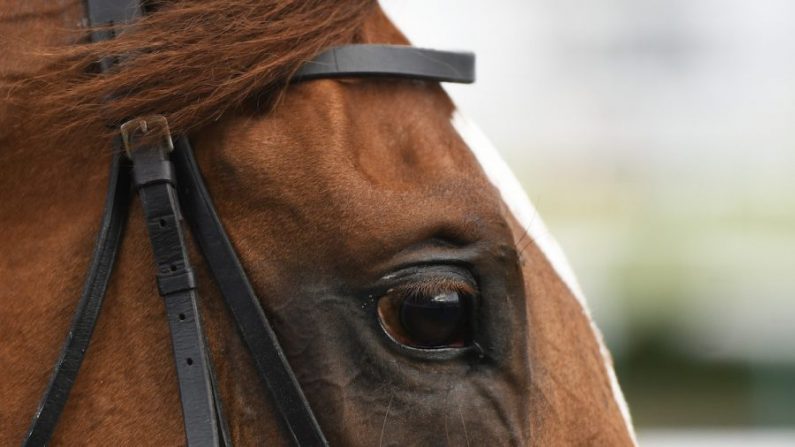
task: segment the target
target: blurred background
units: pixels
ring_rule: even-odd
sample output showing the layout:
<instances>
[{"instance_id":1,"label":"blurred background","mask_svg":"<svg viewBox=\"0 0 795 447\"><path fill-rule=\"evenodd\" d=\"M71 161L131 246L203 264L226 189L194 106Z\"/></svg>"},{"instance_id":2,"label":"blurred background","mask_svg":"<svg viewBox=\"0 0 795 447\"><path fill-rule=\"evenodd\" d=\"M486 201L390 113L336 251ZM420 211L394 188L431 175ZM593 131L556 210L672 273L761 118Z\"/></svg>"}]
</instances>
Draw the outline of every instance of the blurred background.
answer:
<instances>
[{"instance_id":1,"label":"blurred background","mask_svg":"<svg viewBox=\"0 0 795 447\"><path fill-rule=\"evenodd\" d=\"M615 358L617 372L631 409L642 446L690 445L795 445L795 125L795 3L791 0L566 0L489 2L469 0L383 0L387 12L416 45L449 49L472 49L478 54L478 84L446 87L465 114L474 119L502 152L574 266L598 324Z\"/></svg>"}]
</instances>

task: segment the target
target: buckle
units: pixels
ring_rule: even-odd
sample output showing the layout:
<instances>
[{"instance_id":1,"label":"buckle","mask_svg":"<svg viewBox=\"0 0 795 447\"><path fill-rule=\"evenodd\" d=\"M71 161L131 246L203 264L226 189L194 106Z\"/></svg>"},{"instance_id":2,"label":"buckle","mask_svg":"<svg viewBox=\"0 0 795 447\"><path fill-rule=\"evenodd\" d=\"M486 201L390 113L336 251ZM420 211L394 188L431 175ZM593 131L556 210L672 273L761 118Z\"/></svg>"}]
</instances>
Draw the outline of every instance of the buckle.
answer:
<instances>
[{"instance_id":1,"label":"buckle","mask_svg":"<svg viewBox=\"0 0 795 447\"><path fill-rule=\"evenodd\" d=\"M156 144L157 139L161 139L162 147L167 148L166 153L173 151L173 143L167 120L163 115L153 115L149 116L136 118L121 124L120 131L125 151L128 158L132 159L132 151L144 145L152 145Z\"/></svg>"}]
</instances>

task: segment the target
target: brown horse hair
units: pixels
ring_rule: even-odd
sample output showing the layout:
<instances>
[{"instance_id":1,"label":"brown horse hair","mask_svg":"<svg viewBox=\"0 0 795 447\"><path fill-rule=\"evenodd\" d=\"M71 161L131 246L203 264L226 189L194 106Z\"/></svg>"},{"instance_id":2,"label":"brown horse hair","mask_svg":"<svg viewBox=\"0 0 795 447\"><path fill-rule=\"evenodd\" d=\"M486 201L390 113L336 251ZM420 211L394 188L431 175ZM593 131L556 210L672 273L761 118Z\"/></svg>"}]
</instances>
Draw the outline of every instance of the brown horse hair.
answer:
<instances>
[{"instance_id":1,"label":"brown horse hair","mask_svg":"<svg viewBox=\"0 0 795 447\"><path fill-rule=\"evenodd\" d=\"M186 133L217 120L226 112L254 99L261 109L272 105L284 89L289 78L302 64L326 48L340 43L357 41L357 32L375 4L374 0L347 0L343 2L320 0L173 0L147 3L154 11L122 30L116 39L90 44L86 33L82 42L50 49L43 53L44 63L34 72L5 74L2 79L5 99L15 105L16 113L29 113L39 133L36 137L51 141L83 133L87 128L98 129L97 123L106 123L104 138L111 138L118 124L132 117L153 114L165 114L174 133ZM102 74L96 69L97 61L110 57L120 61L111 71ZM3 122L11 117L0 117Z\"/></svg>"}]
</instances>

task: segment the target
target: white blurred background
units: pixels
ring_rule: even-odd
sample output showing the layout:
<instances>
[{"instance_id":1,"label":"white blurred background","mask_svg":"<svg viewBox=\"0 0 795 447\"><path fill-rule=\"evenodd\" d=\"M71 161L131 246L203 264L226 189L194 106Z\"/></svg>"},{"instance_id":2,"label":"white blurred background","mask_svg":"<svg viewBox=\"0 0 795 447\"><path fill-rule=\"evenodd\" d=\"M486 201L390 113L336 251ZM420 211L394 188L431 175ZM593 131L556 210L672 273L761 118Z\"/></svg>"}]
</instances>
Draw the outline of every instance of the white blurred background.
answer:
<instances>
[{"instance_id":1,"label":"white blurred background","mask_svg":"<svg viewBox=\"0 0 795 447\"><path fill-rule=\"evenodd\" d=\"M509 162L570 259L617 362L617 370L635 418L642 445L740 445L795 445L795 126L795 0L569 0L480 2L469 0L383 0L386 11L417 46L476 51L479 81L473 86L446 86L462 110L480 124Z\"/></svg>"}]
</instances>

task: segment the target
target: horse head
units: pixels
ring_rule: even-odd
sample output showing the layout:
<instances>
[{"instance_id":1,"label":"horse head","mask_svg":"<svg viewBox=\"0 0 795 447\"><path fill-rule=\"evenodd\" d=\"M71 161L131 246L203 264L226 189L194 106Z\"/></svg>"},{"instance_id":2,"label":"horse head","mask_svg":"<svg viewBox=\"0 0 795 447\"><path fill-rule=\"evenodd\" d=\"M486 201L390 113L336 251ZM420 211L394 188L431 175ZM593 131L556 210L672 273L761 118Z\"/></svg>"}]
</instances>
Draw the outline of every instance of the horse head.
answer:
<instances>
[{"instance_id":1,"label":"horse head","mask_svg":"<svg viewBox=\"0 0 795 447\"><path fill-rule=\"evenodd\" d=\"M34 63L24 50L9 58L26 73L10 92L0 123L18 122L2 135L2 246L14 251L0 267L3 284L14 284L2 297L6 312L0 314L9 342L0 347L6 422L0 425L0 441L18 443L67 328L93 239L113 133L105 124L145 113L165 114L176 133L188 135L219 217L317 421L331 445L631 445L634 438L610 359L563 257L508 168L474 125L462 117L438 82L383 77L326 79L287 82L307 58L336 44L409 44L375 3L217 0L204 2L161 2L112 41L78 45L55 24L86 14L75 4L3 24L21 36L35 28L40 39L28 45L62 45L54 63ZM133 205L104 308L81 372L54 436L62 444L101 442L175 444L183 442L179 402L164 313L152 277L152 258L140 206ZM232 437L240 445L287 442L279 419L204 262L194 246L202 319ZM85 74L85 62L118 55L119 67L105 74Z\"/></svg>"}]
</instances>

